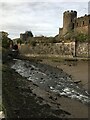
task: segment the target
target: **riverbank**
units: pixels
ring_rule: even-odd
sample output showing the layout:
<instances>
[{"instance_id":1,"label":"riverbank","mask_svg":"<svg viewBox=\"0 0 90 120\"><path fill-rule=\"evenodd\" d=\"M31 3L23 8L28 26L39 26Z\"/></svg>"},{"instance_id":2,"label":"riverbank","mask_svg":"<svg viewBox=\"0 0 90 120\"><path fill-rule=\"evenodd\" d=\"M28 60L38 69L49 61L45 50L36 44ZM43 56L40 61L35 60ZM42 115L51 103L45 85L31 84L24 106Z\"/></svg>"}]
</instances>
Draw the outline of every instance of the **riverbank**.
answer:
<instances>
[{"instance_id":1,"label":"riverbank","mask_svg":"<svg viewBox=\"0 0 90 120\"><path fill-rule=\"evenodd\" d=\"M10 66L4 65L3 68L2 72L4 73L2 74L3 80L3 92L2 99L4 107L4 112L7 118L67 118L70 114L66 111L65 111L60 107L59 109L57 103L53 102L53 100L48 101L39 96L35 93L34 94L35 90L37 91L41 91L40 95L50 94L47 92L46 94L46 92L39 89L38 86L37 86L30 81L28 81L13 70L8 67ZM57 106L58 109L51 108L52 105ZM52 101L51 104L50 106L50 101ZM54 105L55 104L57 105Z\"/></svg>"},{"instance_id":2,"label":"riverbank","mask_svg":"<svg viewBox=\"0 0 90 120\"><path fill-rule=\"evenodd\" d=\"M79 84L81 86L88 91L90 91L88 85L89 87L88 83L88 79L89 75L88 76L89 65L89 61L80 59L76 59L76 61L73 60L73 59L69 61L70 60L62 61L64 62L49 60L51 59L46 60L48 59L43 59L41 63L47 64L52 66L55 67L62 69L68 74L71 75L73 81L76 82L80 81Z\"/></svg>"},{"instance_id":3,"label":"riverbank","mask_svg":"<svg viewBox=\"0 0 90 120\"><path fill-rule=\"evenodd\" d=\"M3 99L4 105L7 107L4 109L7 109L8 113L5 113L10 116L8 117L13 117L11 116L18 118L16 117L25 118L42 118L40 117L46 118L50 117L50 118L54 117L55 118L86 118L84 119L88 118L88 108L87 106L83 104L78 101L69 98L63 97L61 97L51 92L47 92L41 89L35 84L33 84L33 82L25 80L27 79L22 77L21 76L14 71L15 70L10 69L10 67L6 65L7 66L3 66L3 78L4 80L3 85L3 90L4 94ZM34 61L42 62L46 64L45 61L46 63L45 59L41 59L35 58ZM32 59L28 58L24 58L24 60L26 59L33 60L33 58ZM55 65L56 67L56 64L52 64L52 66ZM52 63L48 61L48 64ZM11 102L9 102L10 99ZM23 59L22 57L21 59ZM6 99L5 97L6 95ZM8 103L7 102L8 99Z\"/></svg>"}]
</instances>

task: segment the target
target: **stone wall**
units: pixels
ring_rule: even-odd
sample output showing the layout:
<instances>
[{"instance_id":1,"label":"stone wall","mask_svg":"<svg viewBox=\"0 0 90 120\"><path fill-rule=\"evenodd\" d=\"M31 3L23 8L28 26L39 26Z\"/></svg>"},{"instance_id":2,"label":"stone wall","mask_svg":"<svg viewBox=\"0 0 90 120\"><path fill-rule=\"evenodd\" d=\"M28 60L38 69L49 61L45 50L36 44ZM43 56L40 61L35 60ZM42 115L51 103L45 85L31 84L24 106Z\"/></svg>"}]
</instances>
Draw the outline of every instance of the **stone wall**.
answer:
<instances>
[{"instance_id":1,"label":"stone wall","mask_svg":"<svg viewBox=\"0 0 90 120\"><path fill-rule=\"evenodd\" d=\"M77 50L77 56L83 57L81 56L86 57L88 57L88 51L89 47L88 46L88 42L84 42L82 43L78 43L77 48L76 52Z\"/></svg>"},{"instance_id":2,"label":"stone wall","mask_svg":"<svg viewBox=\"0 0 90 120\"><path fill-rule=\"evenodd\" d=\"M86 16L79 17L75 19L74 24L75 29L77 27L81 27L88 26L90 23L89 19L90 21L90 15L84 15Z\"/></svg>"},{"instance_id":3,"label":"stone wall","mask_svg":"<svg viewBox=\"0 0 90 120\"><path fill-rule=\"evenodd\" d=\"M36 46L31 46L30 44L26 44L25 46L25 44L19 45L19 47L20 53L24 54L28 54L33 55L31 54L40 55L59 55L64 56L62 55L66 56L64 55L69 56L67 55L72 56L76 55L75 54L75 42L69 42L67 43L37 43ZM77 51L76 49L77 53L76 52L77 56L83 57L87 57L88 55L88 43L78 43L77 46Z\"/></svg>"},{"instance_id":4,"label":"stone wall","mask_svg":"<svg viewBox=\"0 0 90 120\"><path fill-rule=\"evenodd\" d=\"M84 26L82 27L76 27L74 30L75 32L80 33L88 34L88 26Z\"/></svg>"}]
</instances>

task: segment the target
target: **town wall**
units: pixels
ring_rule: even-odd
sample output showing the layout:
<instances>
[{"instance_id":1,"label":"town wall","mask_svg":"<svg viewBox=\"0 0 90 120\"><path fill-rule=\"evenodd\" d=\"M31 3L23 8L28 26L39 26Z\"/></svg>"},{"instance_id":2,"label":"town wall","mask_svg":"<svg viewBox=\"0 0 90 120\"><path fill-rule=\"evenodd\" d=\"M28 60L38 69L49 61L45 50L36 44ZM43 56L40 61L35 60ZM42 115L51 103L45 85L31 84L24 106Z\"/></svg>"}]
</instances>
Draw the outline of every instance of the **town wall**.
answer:
<instances>
[{"instance_id":1,"label":"town wall","mask_svg":"<svg viewBox=\"0 0 90 120\"><path fill-rule=\"evenodd\" d=\"M64 43L63 42L59 43L37 43L36 46L33 46L29 44L25 44L19 45L19 50L21 54L34 55L44 55L48 56L46 55L53 56L51 55L56 56L73 56L71 57L75 56L75 42L68 42ZM79 57L88 57L88 43L86 42L82 42L84 43L79 43L77 44L76 55Z\"/></svg>"}]
</instances>

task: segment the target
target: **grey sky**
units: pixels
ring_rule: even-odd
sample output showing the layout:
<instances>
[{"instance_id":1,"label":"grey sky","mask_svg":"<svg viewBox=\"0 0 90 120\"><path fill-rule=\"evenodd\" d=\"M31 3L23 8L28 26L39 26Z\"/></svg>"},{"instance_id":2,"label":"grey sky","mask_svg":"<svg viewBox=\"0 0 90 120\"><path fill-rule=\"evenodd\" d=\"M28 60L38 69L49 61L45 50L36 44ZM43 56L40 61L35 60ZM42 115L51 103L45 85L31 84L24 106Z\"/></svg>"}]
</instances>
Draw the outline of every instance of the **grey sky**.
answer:
<instances>
[{"instance_id":1,"label":"grey sky","mask_svg":"<svg viewBox=\"0 0 90 120\"><path fill-rule=\"evenodd\" d=\"M59 27L62 27L63 25L63 12L67 10L76 10L78 12L78 16L84 16L84 14L88 14L88 2L72 2L72 0L70 0L67 2L62 2L58 0L54 1L54 0L51 2L51 0L46 0L46 2L43 2L40 0L37 2L36 0L32 0L35 2L29 1L28 0L25 2L18 2L14 0L13 2L10 2L10 0L7 0L7 2L2 1L4 2L1 2L0 3L0 19L1 17L0 27L1 31L3 30L8 32L10 35L8 36L12 38L19 37L19 34L28 30L30 30L32 31L34 35L38 35L53 36L57 35L59 31ZM22 0L17 0L20 1Z\"/></svg>"}]
</instances>

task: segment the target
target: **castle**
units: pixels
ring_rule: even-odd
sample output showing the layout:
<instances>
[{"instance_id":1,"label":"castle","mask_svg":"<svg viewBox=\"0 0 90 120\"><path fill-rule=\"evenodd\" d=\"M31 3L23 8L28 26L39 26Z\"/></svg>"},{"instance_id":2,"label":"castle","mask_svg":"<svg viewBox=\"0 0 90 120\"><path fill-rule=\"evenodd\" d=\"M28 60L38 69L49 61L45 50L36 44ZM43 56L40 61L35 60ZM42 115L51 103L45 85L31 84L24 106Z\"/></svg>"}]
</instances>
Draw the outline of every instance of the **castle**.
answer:
<instances>
[{"instance_id":1,"label":"castle","mask_svg":"<svg viewBox=\"0 0 90 120\"><path fill-rule=\"evenodd\" d=\"M63 28L59 28L59 36L63 36L72 31L79 33L88 34L90 31L89 32L90 22L90 15L86 15L85 13L85 16L79 17L77 19L77 11L70 10L72 11L65 11L63 14Z\"/></svg>"},{"instance_id":2,"label":"castle","mask_svg":"<svg viewBox=\"0 0 90 120\"><path fill-rule=\"evenodd\" d=\"M90 15L86 15L85 13L85 16L79 17L77 19L77 11L70 10L72 11L65 11L63 14L63 28L59 28L59 34L55 36L59 37L57 38L64 36L66 36L68 33L73 32L72 34L77 33L75 34L79 33L82 33L88 35L89 35L90 31ZM31 31L26 31L26 32L22 34L21 32L20 37L20 38L25 41L30 37L32 37L34 36L33 35ZM37 37L34 37L35 38L37 39Z\"/></svg>"},{"instance_id":3,"label":"castle","mask_svg":"<svg viewBox=\"0 0 90 120\"><path fill-rule=\"evenodd\" d=\"M43 36L33 37L33 35L29 33L31 32L29 31L28 31L22 34L20 34L20 38L28 43L30 44L28 44L22 45L20 49L22 53L24 50L26 54L33 54L38 55L36 54L48 55L62 56L65 55L84 57L88 57L89 54L88 53L89 44L88 43L90 40L88 42L89 37L88 36L90 32L90 15L86 15L79 17L77 17L77 11L72 11L72 10L70 11L65 11L63 14L63 28L59 28L59 34L54 37L47 37ZM81 34L78 34L79 33Z\"/></svg>"}]
</instances>

